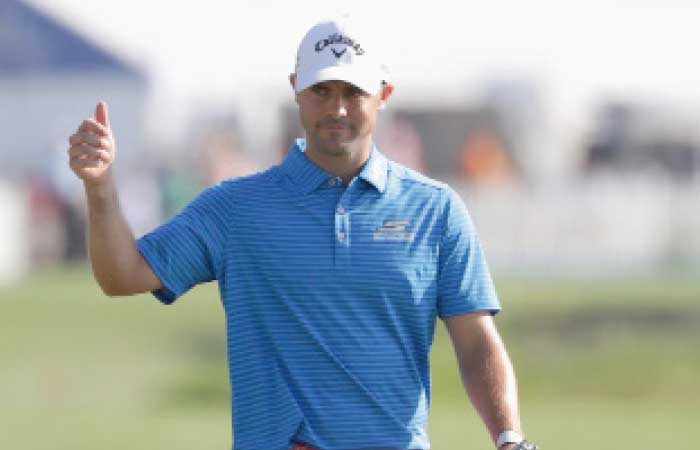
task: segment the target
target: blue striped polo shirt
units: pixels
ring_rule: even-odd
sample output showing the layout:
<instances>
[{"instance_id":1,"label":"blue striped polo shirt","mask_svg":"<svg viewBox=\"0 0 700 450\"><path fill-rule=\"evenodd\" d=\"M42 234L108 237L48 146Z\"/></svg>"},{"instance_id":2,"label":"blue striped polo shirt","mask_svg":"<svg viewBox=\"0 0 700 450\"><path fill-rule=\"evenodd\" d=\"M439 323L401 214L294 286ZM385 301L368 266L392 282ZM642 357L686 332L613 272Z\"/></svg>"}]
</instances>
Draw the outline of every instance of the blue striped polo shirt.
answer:
<instances>
[{"instance_id":1,"label":"blue striped polo shirt","mask_svg":"<svg viewBox=\"0 0 700 450\"><path fill-rule=\"evenodd\" d=\"M427 426L431 397L429 358L436 319L477 311L497 312L500 308L476 232L462 200L451 188L386 159L375 147L359 175L348 185L315 165L305 155L305 140L296 141L283 164L252 176L229 180L207 189L175 218L138 240L139 249L165 287L153 293L163 303L171 303L198 283L217 279L226 316L228 360L232 393L234 450L287 450L300 441L324 450L373 449L429 449Z\"/></svg>"}]
</instances>

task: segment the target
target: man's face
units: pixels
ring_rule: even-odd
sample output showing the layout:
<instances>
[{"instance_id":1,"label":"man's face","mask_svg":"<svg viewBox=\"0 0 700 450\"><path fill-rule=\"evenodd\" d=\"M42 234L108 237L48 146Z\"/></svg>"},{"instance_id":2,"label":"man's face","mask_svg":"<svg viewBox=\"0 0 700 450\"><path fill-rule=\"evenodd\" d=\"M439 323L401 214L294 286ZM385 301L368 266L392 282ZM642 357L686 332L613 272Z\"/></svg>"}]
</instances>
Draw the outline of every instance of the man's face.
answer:
<instances>
[{"instance_id":1,"label":"man's face","mask_svg":"<svg viewBox=\"0 0 700 450\"><path fill-rule=\"evenodd\" d=\"M324 81L311 86L296 95L302 126L306 130L307 144L309 148L328 155L339 156L349 154L359 149L365 149L369 148L372 133L376 125L378 111L383 108L386 101L391 93L392 86L384 86L379 95L372 95L349 83L342 81Z\"/></svg>"}]
</instances>

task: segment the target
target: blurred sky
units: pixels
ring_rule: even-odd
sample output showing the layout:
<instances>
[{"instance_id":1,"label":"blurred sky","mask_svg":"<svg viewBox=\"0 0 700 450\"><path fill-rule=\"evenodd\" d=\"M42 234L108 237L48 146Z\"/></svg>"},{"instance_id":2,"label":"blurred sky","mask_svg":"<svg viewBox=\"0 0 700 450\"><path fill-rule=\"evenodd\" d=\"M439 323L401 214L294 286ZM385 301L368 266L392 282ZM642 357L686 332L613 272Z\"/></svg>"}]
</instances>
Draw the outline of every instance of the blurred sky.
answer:
<instances>
[{"instance_id":1,"label":"blurred sky","mask_svg":"<svg viewBox=\"0 0 700 450\"><path fill-rule=\"evenodd\" d=\"M700 2L690 0L554 1L529 1L525 2L433 0L417 3L389 0L355 0L351 4L316 0L299 2L264 0L166 2L143 0L29 0L33 4L60 17L86 35L147 70L154 82L154 100L165 107L184 99L234 96L237 89L255 89L288 94L286 76L292 68L297 44L307 28L319 18L342 11L352 11L371 27L374 39L380 42L399 89L429 91L435 98L448 100L486 79L510 77L532 79L546 88L553 114L565 114L600 95L637 97L700 104L700 64L697 57L697 44L700 40Z\"/></svg>"}]
</instances>

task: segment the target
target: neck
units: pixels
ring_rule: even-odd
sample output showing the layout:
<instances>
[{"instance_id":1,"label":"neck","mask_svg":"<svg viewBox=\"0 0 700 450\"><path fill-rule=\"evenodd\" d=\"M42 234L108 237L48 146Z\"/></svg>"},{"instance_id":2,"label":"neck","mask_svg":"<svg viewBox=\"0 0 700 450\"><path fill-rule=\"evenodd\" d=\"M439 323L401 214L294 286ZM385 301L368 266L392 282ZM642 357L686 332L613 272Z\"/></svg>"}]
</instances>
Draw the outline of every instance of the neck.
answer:
<instances>
[{"instance_id":1,"label":"neck","mask_svg":"<svg viewBox=\"0 0 700 450\"><path fill-rule=\"evenodd\" d=\"M358 175L366 163L371 153L372 147L371 140L367 140L366 142L358 143L357 147L349 149L343 152L330 152L322 150L307 140L306 156L314 163L323 170L335 176L340 177L343 181L343 185L347 187L352 179Z\"/></svg>"}]
</instances>

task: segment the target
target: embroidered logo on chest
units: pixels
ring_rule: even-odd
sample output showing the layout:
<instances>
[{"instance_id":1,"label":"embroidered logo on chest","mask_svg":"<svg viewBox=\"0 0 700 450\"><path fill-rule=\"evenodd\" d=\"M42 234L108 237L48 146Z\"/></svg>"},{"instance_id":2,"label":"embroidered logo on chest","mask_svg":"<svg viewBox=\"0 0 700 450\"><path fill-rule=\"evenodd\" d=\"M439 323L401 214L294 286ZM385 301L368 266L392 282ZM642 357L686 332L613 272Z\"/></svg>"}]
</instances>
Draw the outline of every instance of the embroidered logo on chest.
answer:
<instances>
[{"instance_id":1,"label":"embroidered logo on chest","mask_svg":"<svg viewBox=\"0 0 700 450\"><path fill-rule=\"evenodd\" d=\"M373 236L373 241L405 241L409 242L413 241L415 237L415 233L410 230L410 220L385 220L383 225L375 229Z\"/></svg>"}]
</instances>

